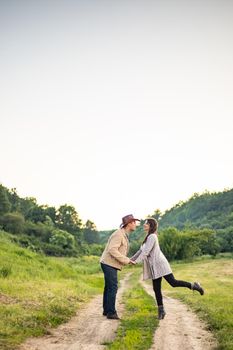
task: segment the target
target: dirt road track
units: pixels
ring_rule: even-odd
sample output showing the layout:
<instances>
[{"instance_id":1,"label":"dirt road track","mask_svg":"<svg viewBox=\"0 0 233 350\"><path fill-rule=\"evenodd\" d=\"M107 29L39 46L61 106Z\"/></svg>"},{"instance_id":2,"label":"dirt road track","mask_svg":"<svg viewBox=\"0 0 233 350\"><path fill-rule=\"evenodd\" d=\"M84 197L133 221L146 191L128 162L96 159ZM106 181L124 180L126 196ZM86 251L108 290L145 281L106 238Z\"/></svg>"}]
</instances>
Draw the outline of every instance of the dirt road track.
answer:
<instances>
[{"instance_id":1,"label":"dirt road track","mask_svg":"<svg viewBox=\"0 0 233 350\"><path fill-rule=\"evenodd\" d=\"M51 331L50 335L37 338L28 339L20 348L20 350L102 350L106 347L103 344L112 340L115 336L119 321L115 320L110 320L102 315L102 294L96 297L89 303L78 311L78 314L67 323L58 327L57 329ZM121 303L121 297L126 287L129 275L128 275L121 281L117 296L117 306L118 314L121 316L123 312L123 303Z\"/></svg>"},{"instance_id":2,"label":"dirt road track","mask_svg":"<svg viewBox=\"0 0 233 350\"><path fill-rule=\"evenodd\" d=\"M167 313L164 319L160 321L159 326L156 331L154 337L154 343L150 350L211 350L216 349L216 341L211 333L206 330L206 325L198 319L196 315L188 309L188 307L176 299L164 297L164 302L166 313ZM154 297L154 292L151 285L144 282L141 282L147 293Z\"/></svg>"},{"instance_id":3,"label":"dirt road track","mask_svg":"<svg viewBox=\"0 0 233 350\"><path fill-rule=\"evenodd\" d=\"M105 349L104 343L108 342L114 339L119 322L116 320L109 320L102 315L102 295L99 295L86 305L78 310L78 314L67 323L58 327L57 329L51 330L51 334L43 337L28 339L20 348L20 350L101 350ZM200 321L194 313L190 311L187 307L176 299L169 298L165 298L165 306L167 314L164 320L161 320L154 336L154 343L150 350L212 350L216 348L216 342L211 333L206 330L205 324ZM123 314L123 303L121 303L121 297L127 285L129 274L121 282L117 297L117 309L120 316ZM151 285L141 282L147 293L154 297L154 293Z\"/></svg>"}]
</instances>

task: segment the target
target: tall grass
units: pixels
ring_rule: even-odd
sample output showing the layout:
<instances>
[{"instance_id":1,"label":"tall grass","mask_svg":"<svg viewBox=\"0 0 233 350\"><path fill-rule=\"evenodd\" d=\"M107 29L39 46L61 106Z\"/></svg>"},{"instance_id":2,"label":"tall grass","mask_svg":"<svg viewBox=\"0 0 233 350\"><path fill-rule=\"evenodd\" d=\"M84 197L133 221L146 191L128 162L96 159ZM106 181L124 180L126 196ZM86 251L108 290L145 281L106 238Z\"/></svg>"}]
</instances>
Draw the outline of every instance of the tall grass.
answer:
<instances>
[{"instance_id":1,"label":"tall grass","mask_svg":"<svg viewBox=\"0 0 233 350\"><path fill-rule=\"evenodd\" d=\"M42 335L47 332L48 327L53 327L68 320L76 311L82 303L86 301L95 294L102 292L103 278L100 269L97 257L85 257L77 259L71 258L51 258L34 253L26 249L21 248L10 242L8 236L4 233L0 231L0 339L0 349L8 350L15 349L26 337Z\"/></svg>"}]
</instances>

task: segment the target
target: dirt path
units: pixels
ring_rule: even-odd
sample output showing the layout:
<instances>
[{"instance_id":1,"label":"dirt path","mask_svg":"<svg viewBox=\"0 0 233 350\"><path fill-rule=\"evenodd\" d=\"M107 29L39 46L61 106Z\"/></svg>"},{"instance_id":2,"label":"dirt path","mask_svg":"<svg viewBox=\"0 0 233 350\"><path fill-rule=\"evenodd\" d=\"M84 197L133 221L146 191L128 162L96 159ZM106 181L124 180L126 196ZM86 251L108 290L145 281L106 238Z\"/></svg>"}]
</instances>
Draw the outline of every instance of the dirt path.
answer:
<instances>
[{"instance_id":1,"label":"dirt path","mask_svg":"<svg viewBox=\"0 0 233 350\"><path fill-rule=\"evenodd\" d=\"M80 308L78 314L67 323L62 325L57 328L52 330L50 335L42 337L28 339L20 348L20 350L101 350L105 349L104 343L113 340L115 336L119 321L115 320L110 320L103 316L102 315L102 294L93 299L86 305L82 308ZM127 285L129 274L120 282L120 287L117 294L117 308L119 316L121 316L123 312L123 303L121 303L121 297Z\"/></svg>"},{"instance_id":2,"label":"dirt path","mask_svg":"<svg viewBox=\"0 0 233 350\"><path fill-rule=\"evenodd\" d=\"M195 314L189 310L187 306L177 300L172 298L164 297L164 304L166 312L167 313L164 319L160 321L159 327L157 329L154 336L154 343L150 350L212 350L216 348L216 342L212 334L206 330L205 324L199 320ZM147 293L154 297L152 286L144 282L141 282Z\"/></svg>"}]
</instances>

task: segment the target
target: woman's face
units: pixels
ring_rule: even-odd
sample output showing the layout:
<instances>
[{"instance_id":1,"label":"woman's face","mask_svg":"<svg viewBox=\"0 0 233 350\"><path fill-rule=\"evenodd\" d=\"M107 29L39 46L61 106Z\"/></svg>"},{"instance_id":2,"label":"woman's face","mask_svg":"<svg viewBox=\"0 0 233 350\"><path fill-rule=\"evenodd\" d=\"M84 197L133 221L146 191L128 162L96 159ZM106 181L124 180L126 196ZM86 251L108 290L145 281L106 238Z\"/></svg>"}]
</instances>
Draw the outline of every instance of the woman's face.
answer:
<instances>
[{"instance_id":1,"label":"woman's face","mask_svg":"<svg viewBox=\"0 0 233 350\"><path fill-rule=\"evenodd\" d=\"M148 222L146 220L143 226L145 232L149 232L150 226Z\"/></svg>"}]
</instances>

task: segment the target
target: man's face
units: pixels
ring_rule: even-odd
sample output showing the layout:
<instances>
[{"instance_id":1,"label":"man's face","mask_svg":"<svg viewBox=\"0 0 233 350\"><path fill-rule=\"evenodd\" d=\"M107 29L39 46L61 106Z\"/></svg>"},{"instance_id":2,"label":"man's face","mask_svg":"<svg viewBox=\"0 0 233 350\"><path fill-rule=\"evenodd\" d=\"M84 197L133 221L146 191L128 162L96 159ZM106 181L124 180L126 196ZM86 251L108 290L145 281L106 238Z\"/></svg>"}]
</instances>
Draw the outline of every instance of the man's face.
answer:
<instances>
[{"instance_id":1,"label":"man's face","mask_svg":"<svg viewBox=\"0 0 233 350\"><path fill-rule=\"evenodd\" d=\"M131 231L135 231L136 227L136 221L133 221L129 223L128 226L130 230Z\"/></svg>"}]
</instances>

